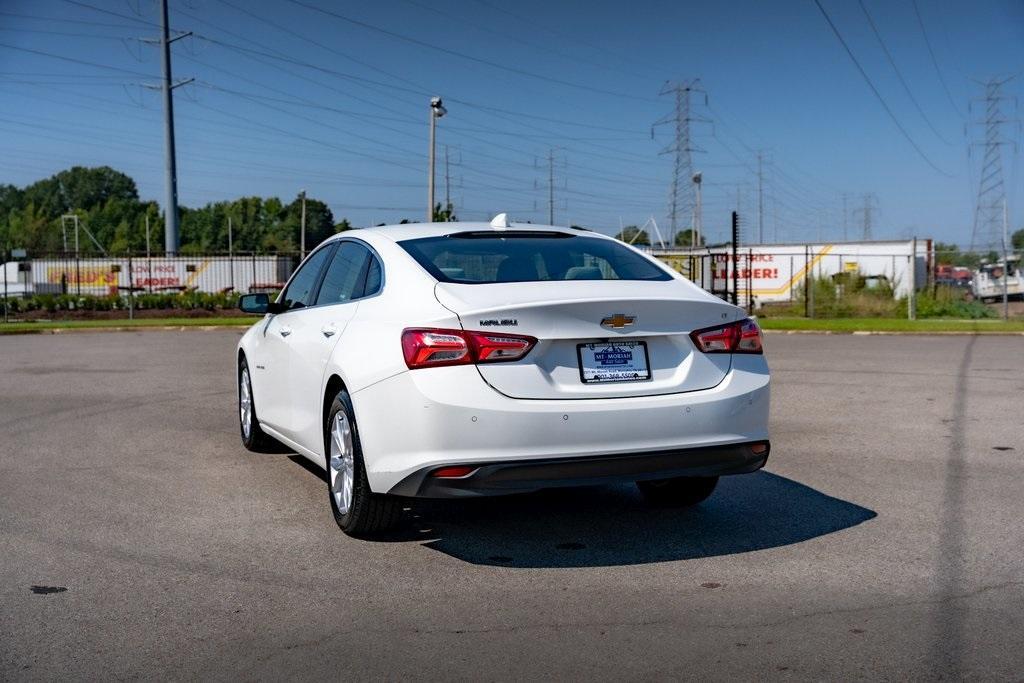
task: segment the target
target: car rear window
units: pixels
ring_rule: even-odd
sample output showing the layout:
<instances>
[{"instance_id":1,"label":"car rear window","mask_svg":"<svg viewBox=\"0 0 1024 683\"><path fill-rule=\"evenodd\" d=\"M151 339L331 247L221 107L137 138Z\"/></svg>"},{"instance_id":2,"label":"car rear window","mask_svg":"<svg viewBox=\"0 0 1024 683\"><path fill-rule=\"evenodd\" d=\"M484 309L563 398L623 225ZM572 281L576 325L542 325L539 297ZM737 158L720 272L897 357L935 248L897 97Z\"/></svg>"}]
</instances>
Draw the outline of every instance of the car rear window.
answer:
<instances>
[{"instance_id":1,"label":"car rear window","mask_svg":"<svg viewBox=\"0 0 1024 683\"><path fill-rule=\"evenodd\" d=\"M443 282L474 284L574 280L635 280L652 281L671 280L671 275L632 250L615 241L560 232L520 231L455 233L451 235L404 240L398 243L436 279Z\"/></svg>"}]
</instances>

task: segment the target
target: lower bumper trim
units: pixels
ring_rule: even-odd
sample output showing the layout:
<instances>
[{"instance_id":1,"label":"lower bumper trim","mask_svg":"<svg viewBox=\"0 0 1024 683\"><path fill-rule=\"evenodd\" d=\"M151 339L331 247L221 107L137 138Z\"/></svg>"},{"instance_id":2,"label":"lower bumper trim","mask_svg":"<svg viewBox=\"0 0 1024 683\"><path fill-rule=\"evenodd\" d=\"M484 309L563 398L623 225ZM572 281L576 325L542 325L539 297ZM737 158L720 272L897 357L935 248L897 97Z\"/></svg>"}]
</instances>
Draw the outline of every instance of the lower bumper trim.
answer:
<instances>
[{"instance_id":1,"label":"lower bumper trim","mask_svg":"<svg viewBox=\"0 0 1024 683\"><path fill-rule=\"evenodd\" d=\"M581 486L682 476L716 476L754 472L764 466L770 453L770 443L766 440L734 444L627 454L542 459L494 463L450 463L423 468L406 476L387 493L394 495L427 498L449 498L509 494L558 487ZM475 467L474 471L464 477L448 478L431 476L435 471L457 465Z\"/></svg>"}]
</instances>

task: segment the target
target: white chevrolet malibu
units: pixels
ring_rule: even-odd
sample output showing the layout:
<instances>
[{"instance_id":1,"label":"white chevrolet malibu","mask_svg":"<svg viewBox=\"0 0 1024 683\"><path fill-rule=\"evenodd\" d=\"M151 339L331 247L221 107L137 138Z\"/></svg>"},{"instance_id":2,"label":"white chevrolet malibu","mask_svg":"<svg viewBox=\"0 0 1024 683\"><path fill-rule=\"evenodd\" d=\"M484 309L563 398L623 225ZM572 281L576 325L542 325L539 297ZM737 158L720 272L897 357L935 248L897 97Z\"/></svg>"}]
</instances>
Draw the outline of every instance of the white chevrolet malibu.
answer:
<instances>
[{"instance_id":1,"label":"white chevrolet malibu","mask_svg":"<svg viewBox=\"0 0 1024 683\"><path fill-rule=\"evenodd\" d=\"M241 309L266 316L245 333L236 351L240 425L244 446L259 452L279 441L327 471L329 501L338 525L353 536L381 532L398 522L404 496L438 498L504 494L556 487L634 481L649 502L691 506L710 496L720 475L747 473L761 468L768 458L769 371L763 355L760 329L742 310L707 293L656 260L619 241L586 230L510 223L503 214L490 223L409 224L355 230L325 241L303 261L275 302L262 293L242 296Z\"/></svg>"}]
</instances>

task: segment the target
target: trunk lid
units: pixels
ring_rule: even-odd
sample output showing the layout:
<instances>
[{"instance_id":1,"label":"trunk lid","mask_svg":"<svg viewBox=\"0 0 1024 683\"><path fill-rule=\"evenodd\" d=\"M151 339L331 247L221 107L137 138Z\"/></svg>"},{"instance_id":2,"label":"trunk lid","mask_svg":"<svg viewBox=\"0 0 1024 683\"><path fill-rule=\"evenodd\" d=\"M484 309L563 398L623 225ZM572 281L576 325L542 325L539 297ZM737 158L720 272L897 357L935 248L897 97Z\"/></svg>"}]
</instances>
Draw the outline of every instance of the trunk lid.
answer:
<instances>
[{"instance_id":1,"label":"trunk lid","mask_svg":"<svg viewBox=\"0 0 1024 683\"><path fill-rule=\"evenodd\" d=\"M674 280L652 282L609 280L470 284L438 283L434 293L440 303L458 315L465 330L526 335L538 338L537 346L521 361L477 365L482 378L499 392L517 399L575 399L643 396L694 391L714 387L723 380L731 365L730 354L703 354L694 347L688 332L741 319L744 312L684 280ZM593 368L595 353L605 362L616 353L634 354L630 362L639 364L645 345L649 378L622 381L584 382L581 363Z\"/></svg>"}]
</instances>

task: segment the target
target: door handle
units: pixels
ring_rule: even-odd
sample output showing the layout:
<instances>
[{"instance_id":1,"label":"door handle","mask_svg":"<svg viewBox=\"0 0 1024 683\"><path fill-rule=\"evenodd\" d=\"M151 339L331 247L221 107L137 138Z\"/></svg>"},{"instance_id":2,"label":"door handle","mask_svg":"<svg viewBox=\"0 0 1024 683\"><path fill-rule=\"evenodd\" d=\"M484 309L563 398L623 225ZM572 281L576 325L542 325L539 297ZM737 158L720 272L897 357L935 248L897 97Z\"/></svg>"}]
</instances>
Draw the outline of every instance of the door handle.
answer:
<instances>
[{"instance_id":1,"label":"door handle","mask_svg":"<svg viewBox=\"0 0 1024 683\"><path fill-rule=\"evenodd\" d=\"M287 326L282 326L279 328L279 332L282 337L287 337L292 333L292 329Z\"/></svg>"},{"instance_id":2,"label":"door handle","mask_svg":"<svg viewBox=\"0 0 1024 683\"><path fill-rule=\"evenodd\" d=\"M331 337L337 333L337 329L332 325L326 325L320 329L324 336L328 338Z\"/></svg>"}]
</instances>

